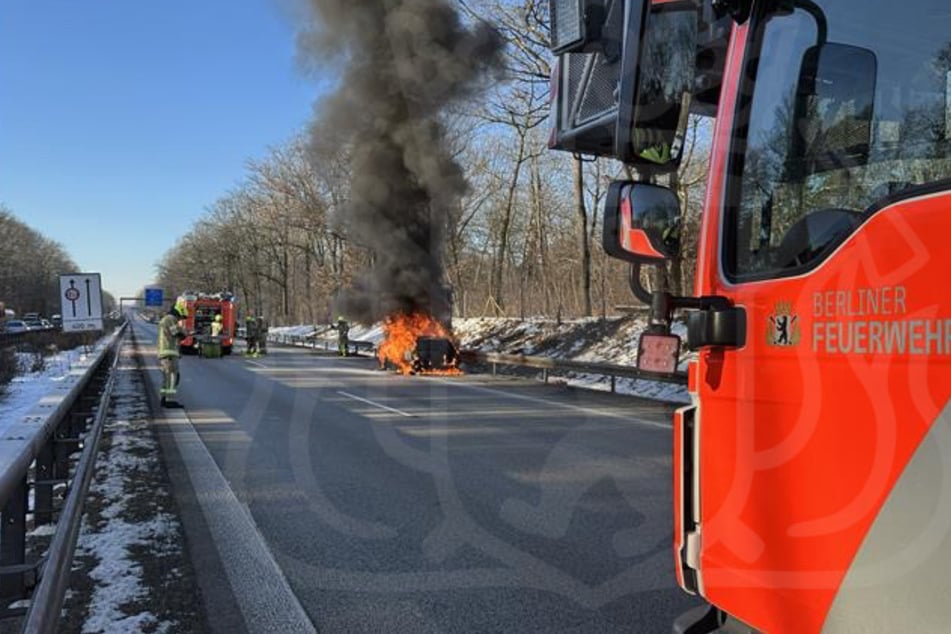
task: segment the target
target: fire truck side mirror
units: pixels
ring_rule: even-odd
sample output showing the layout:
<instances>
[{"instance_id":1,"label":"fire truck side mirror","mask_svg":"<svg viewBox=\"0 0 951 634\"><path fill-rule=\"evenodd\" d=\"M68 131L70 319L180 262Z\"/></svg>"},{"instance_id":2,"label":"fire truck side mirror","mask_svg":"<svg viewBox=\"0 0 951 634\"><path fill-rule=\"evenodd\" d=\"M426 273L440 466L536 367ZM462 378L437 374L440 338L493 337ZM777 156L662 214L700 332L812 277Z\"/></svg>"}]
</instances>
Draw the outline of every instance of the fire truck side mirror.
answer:
<instances>
[{"instance_id":1,"label":"fire truck side mirror","mask_svg":"<svg viewBox=\"0 0 951 634\"><path fill-rule=\"evenodd\" d=\"M611 184L606 198L603 222L603 248L609 256L626 261L653 264L662 263L678 254L680 243L680 210L678 198L674 192L664 187L645 183L620 181Z\"/></svg>"},{"instance_id":2,"label":"fire truck side mirror","mask_svg":"<svg viewBox=\"0 0 951 634\"><path fill-rule=\"evenodd\" d=\"M556 56L566 53L589 52L592 46L600 44L602 27L606 18L606 0L550 0L551 34L550 49Z\"/></svg>"},{"instance_id":3,"label":"fire truck side mirror","mask_svg":"<svg viewBox=\"0 0 951 634\"><path fill-rule=\"evenodd\" d=\"M621 97L615 150L618 160L656 172L671 172L679 165L684 147L697 72L698 16L696 5L688 2L668 2L652 7L642 44L636 81L625 95L626 82L621 82Z\"/></svg>"},{"instance_id":4,"label":"fire truck side mirror","mask_svg":"<svg viewBox=\"0 0 951 634\"><path fill-rule=\"evenodd\" d=\"M660 2L633 0L610 2L603 0L551 0L551 48L559 56L551 77L552 127L549 148L597 156L608 156L656 173L670 172L678 166L684 146L694 92L697 86L697 62L700 16L697 3L692 0L667 0Z\"/></svg>"},{"instance_id":5,"label":"fire truck side mirror","mask_svg":"<svg viewBox=\"0 0 951 634\"><path fill-rule=\"evenodd\" d=\"M608 2L604 0L550 0L552 16L551 47L558 55L551 77L551 126L550 148L575 153L618 158L617 147L619 130L625 130L632 126L639 73L639 59L651 4L648 0L631 0ZM588 28L595 22L598 28Z\"/></svg>"}]
</instances>

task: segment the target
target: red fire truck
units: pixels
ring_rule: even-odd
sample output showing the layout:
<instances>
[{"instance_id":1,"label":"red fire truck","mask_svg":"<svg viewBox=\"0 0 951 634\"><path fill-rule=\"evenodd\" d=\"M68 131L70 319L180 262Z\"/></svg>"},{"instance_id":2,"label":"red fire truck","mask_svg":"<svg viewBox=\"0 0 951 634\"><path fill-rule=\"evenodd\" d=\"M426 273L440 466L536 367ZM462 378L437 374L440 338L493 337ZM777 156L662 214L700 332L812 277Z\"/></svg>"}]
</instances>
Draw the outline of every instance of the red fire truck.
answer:
<instances>
[{"instance_id":1,"label":"red fire truck","mask_svg":"<svg viewBox=\"0 0 951 634\"><path fill-rule=\"evenodd\" d=\"M212 335L212 324L220 314L222 319L221 344L221 350L223 354L230 354L232 350L236 331L236 309L234 296L230 293L219 293L211 294L187 291L179 296L178 301L185 304L187 311L184 327L187 335L180 343L180 349L183 354L197 352L200 344L200 337Z\"/></svg>"},{"instance_id":2,"label":"red fire truck","mask_svg":"<svg viewBox=\"0 0 951 634\"><path fill-rule=\"evenodd\" d=\"M655 322L665 328L676 310L687 320L688 347L699 352L688 373L693 404L676 412L673 437L674 559L678 583L711 604L676 621L675 632L951 632L951 294L942 281L951 269L951 250L944 245L951 204L951 8L946 0L700 0L561 0L552 2L552 47L560 59L553 76L553 148L616 158L636 167L644 182L615 182L605 208L604 245L608 253L633 263L632 288L651 303ZM637 267L663 263L678 253L681 221L678 199L656 176L676 169L690 112L715 117L707 191L701 223L694 292L690 298L643 290ZM676 346L668 330L646 335L641 347L649 370Z\"/></svg>"}]
</instances>

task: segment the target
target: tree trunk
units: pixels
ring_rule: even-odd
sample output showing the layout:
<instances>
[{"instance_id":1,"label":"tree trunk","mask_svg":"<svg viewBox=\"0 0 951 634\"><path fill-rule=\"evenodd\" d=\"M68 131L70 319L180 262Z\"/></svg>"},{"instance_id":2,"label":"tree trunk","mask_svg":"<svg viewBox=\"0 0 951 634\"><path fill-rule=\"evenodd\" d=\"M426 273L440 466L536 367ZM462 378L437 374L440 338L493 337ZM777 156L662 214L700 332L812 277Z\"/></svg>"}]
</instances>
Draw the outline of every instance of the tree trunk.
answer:
<instances>
[{"instance_id":1,"label":"tree trunk","mask_svg":"<svg viewBox=\"0 0 951 634\"><path fill-rule=\"evenodd\" d=\"M286 240L283 245L282 262L282 315L285 321L286 321L290 313L290 297L289 286L290 286L289 255Z\"/></svg>"},{"instance_id":2,"label":"tree trunk","mask_svg":"<svg viewBox=\"0 0 951 634\"><path fill-rule=\"evenodd\" d=\"M551 284L549 275L548 256L546 225L542 207L542 181L538 158L537 154L533 159L532 170L533 212L534 216L535 234L530 237L534 242L537 253L539 277L542 292L543 310L544 315L551 315Z\"/></svg>"},{"instance_id":3,"label":"tree trunk","mask_svg":"<svg viewBox=\"0 0 951 634\"><path fill-rule=\"evenodd\" d=\"M313 296L313 282L312 255L309 249L304 253L305 261L305 270L306 292L307 296L306 303L306 318L308 323L314 323L314 318L315 314Z\"/></svg>"},{"instance_id":4,"label":"tree trunk","mask_svg":"<svg viewBox=\"0 0 951 634\"><path fill-rule=\"evenodd\" d=\"M682 267L683 263L682 248L670 259L669 269L670 273L669 280L671 293L678 296L682 295ZM669 174L669 187L678 196L683 206L684 202L680 194L680 178L679 173L675 170ZM686 225L686 206L684 205L680 215L681 230Z\"/></svg>"},{"instance_id":5,"label":"tree trunk","mask_svg":"<svg viewBox=\"0 0 951 634\"><path fill-rule=\"evenodd\" d=\"M497 315L501 316L504 311L503 275L506 262L509 235L514 209L515 198L522 165L524 158L526 142L525 132L519 131L518 151L511 179L509 183L499 239L499 244L494 264L492 287L492 293Z\"/></svg>"}]
</instances>

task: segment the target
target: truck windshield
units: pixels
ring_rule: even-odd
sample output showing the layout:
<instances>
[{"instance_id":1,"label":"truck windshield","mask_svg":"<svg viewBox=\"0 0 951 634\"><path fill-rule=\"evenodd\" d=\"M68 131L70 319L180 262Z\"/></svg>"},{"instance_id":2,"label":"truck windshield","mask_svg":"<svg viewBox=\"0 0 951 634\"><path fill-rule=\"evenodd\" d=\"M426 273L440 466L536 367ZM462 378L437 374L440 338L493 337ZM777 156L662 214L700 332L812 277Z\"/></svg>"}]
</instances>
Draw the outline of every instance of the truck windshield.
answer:
<instances>
[{"instance_id":1,"label":"truck windshield","mask_svg":"<svg viewBox=\"0 0 951 634\"><path fill-rule=\"evenodd\" d=\"M898 4L890 0L793 0L782 10L761 8L753 23L735 129L731 192L727 209L724 269L730 279L746 280L795 274L817 265L879 206L914 187L951 179L951 7L944 2L913 0Z\"/></svg>"}]
</instances>

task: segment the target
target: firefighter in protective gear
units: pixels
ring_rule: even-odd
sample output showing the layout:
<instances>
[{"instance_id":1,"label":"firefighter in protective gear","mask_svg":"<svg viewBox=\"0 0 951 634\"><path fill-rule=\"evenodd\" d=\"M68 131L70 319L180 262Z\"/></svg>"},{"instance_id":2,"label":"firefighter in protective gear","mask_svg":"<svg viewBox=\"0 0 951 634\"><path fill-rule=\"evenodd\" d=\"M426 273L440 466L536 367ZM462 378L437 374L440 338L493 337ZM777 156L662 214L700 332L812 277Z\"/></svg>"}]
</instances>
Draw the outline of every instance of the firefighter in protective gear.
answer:
<instances>
[{"instance_id":1,"label":"firefighter in protective gear","mask_svg":"<svg viewBox=\"0 0 951 634\"><path fill-rule=\"evenodd\" d=\"M158 342L157 353L163 374L163 383L160 393L162 406L166 406L170 402L174 402L180 377L179 372L179 341L186 336L180 321L187 316L187 312L183 304L176 303L160 321L158 327Z\"/></svg>"},{"instance_id":2,"label":"firefighter in protective gear","mask_svg":"<svg viewBox=\"0 0 951 634\"><path fill-rule=\"evenodd\" d=\"M262 316L257 317L257 325L258 349L260 353L266 355L267 353L267 339L269 326L267 320Z\"/></svg>"},{"instance_id":3,"label":"firefighter in protective gear","mask_svg":"<svg viewBox=\"0 0 951 634\"><path fill-rule=\"evenodd\" d=\"M336 327L338 334L338 352L340 356L348 356L348 342L349 325L343 316L338 316Z\"/></svg>"},{"instance_id":4,"label":"firefighter in protective gear","mask_svg":"<svg viewBox=\"0 0 951 634\"><path fill-rule=\"evenodd\" d=\"M223 319L221 314L216 315L212 324L211 325L211 333L212 337L218 337L221 335L223 328Z\"/></svg>"},{"instance_id":5,"label":"firefighter in protective gear","mask_svg":"<svg viewBox=\"0 0 951 634\"><path fill-rule=\"evenodd\" d=\"M254 317L249 315L246 319L245 327L246 331L247 350L246 354L250 356L256 356L258 353L258 348L257 323Z\"/></svg>"}]
</instances>

